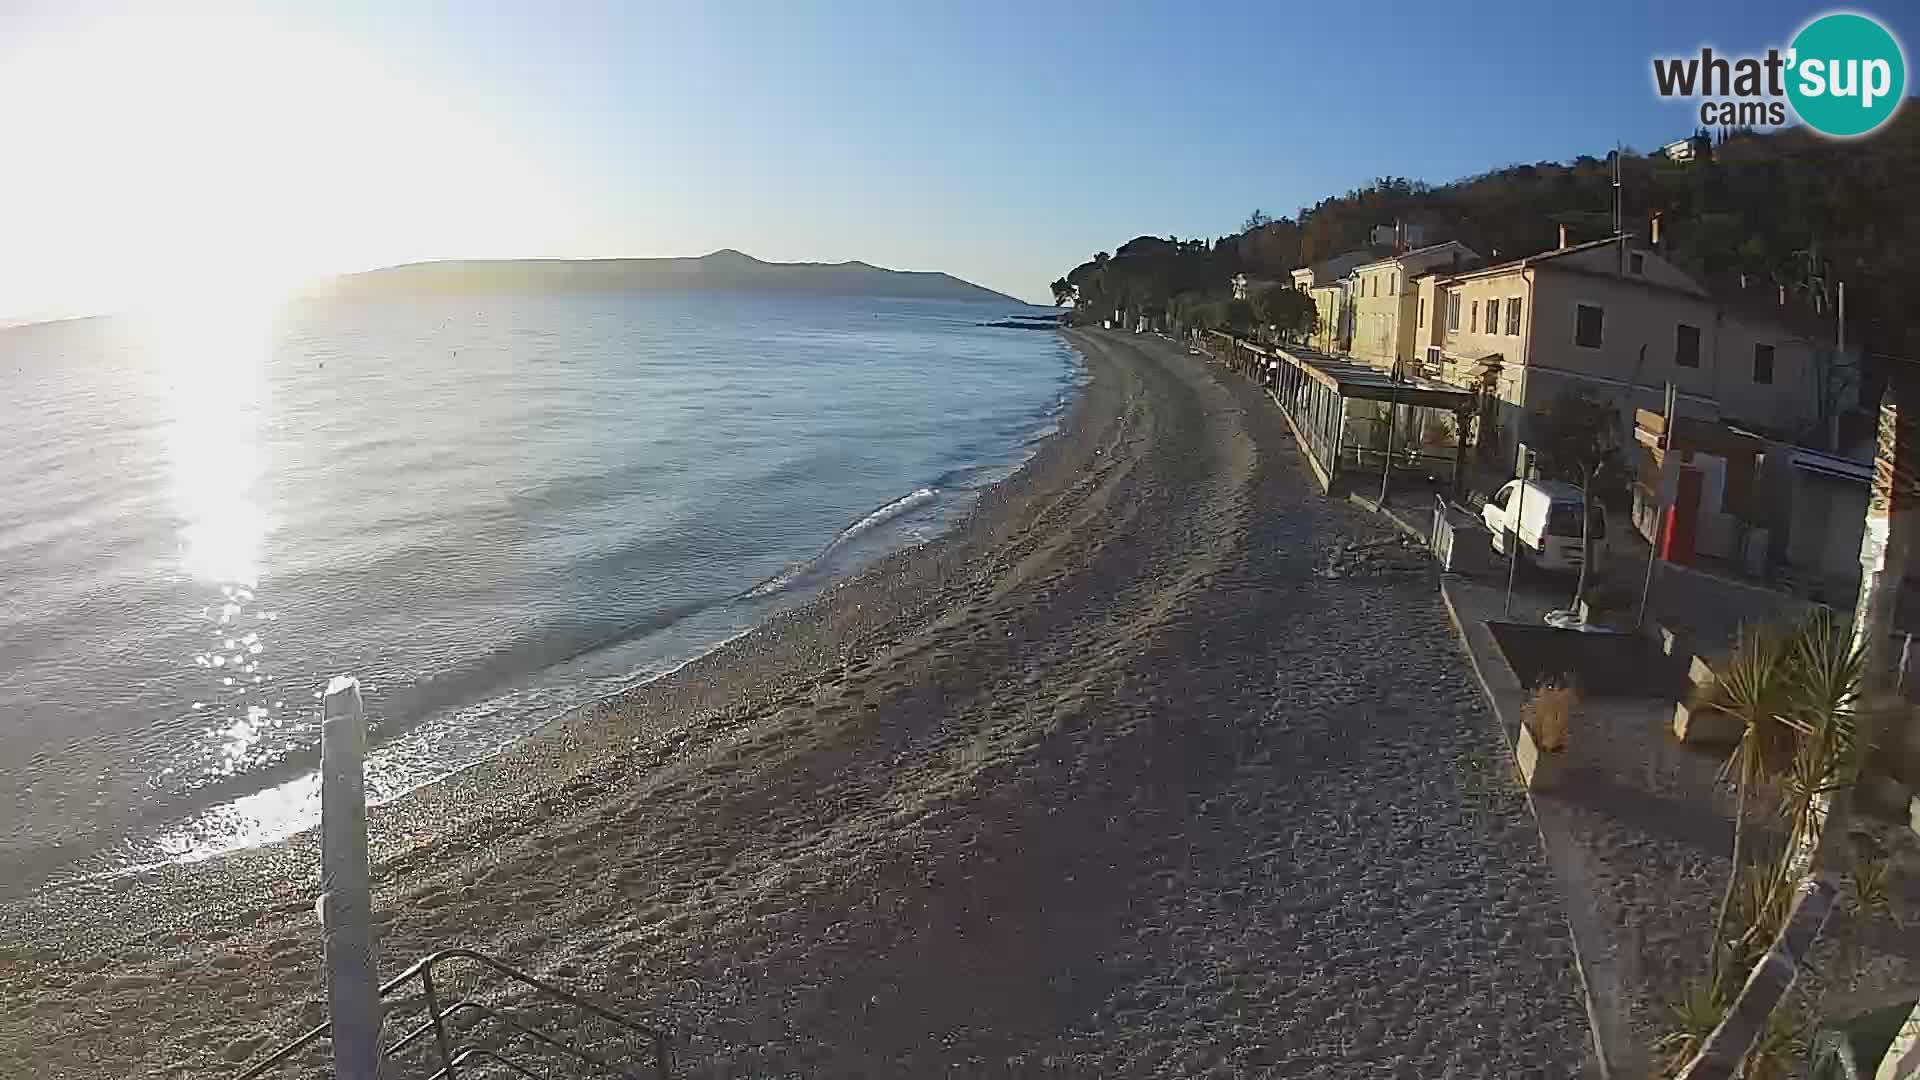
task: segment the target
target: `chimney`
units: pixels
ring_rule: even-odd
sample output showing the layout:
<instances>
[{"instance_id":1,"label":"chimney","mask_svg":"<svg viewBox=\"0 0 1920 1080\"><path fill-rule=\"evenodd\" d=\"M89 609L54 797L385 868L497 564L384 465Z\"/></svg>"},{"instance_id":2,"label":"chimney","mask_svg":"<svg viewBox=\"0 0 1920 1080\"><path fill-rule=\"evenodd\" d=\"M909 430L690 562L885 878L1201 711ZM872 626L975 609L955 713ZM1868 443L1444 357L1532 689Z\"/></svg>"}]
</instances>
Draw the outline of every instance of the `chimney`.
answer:
<instances>
[{"instance_id":1,"label":"chimney","mask_svg":"<svg viewBox=\"0 0 1920 1080\"><path fill-rule=\"evenodd\" d=\"M1657 252L1661 245L1661 215L1656 212L1651 216L1649 239L1650 247Z\"/></svg>"},{"instance_id":2,"label":"chimney","mask_svg":"<svg viewBox=\"0 0 1920 1080\"><path fill-rule=\"evenodd\" d=\"M1567 224L1561 223L1558 229L1558 248L1563 250L1571 246L1569 240L1569 228Z\"/></svg>"}]
</instances>

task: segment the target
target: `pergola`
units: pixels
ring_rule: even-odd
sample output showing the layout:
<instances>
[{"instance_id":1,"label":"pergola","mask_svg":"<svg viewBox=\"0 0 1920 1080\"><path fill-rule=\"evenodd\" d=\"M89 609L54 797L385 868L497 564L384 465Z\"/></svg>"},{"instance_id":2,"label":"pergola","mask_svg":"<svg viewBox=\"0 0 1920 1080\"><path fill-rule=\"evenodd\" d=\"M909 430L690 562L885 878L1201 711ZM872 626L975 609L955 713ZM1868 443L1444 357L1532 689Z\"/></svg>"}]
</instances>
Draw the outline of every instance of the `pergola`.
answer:
<instances>
[{"instance_id":1,"label":"pergola","mask_svg":"<svg viewBox=\"0 0 1920 1080\"><path fill-rule=\"evenodd\" d=\"M1263 382L1297 437L1324 490L1332 494L1348 473L1371 460L1376 468L1386 467L1388 457L1395 464L1450 463L1455 494L1464 489L1467 456L1462 445L1475 404L1474 392L1424 378L1402 375L1332 357L1304 345L1260 346L1229 338L1229 363ZM1431 437L1438 429L1431 423L1436 413L1452 417L1451 445L1435 446Z\"/></svg>"}]
</instances>

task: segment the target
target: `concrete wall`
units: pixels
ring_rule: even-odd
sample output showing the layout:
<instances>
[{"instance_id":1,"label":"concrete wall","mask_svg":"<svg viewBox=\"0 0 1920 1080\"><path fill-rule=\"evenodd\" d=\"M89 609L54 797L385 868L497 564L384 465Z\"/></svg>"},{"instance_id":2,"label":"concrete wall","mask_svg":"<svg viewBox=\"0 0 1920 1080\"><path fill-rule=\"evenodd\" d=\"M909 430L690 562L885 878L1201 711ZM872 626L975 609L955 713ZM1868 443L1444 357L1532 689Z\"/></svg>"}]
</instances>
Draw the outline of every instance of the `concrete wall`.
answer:
<instances>
[{"instance_id":1,"label":"concrete wall","mask_svg":"<svg viewBox=\"0 0 1920 1080\"><path fill-rule=\"evenodd\" d=\"M1527 358L1532 370L1525 406L1537 409L1562 388L1577 387L1620 406L1629 425L1633 408L1661 408L1664 385L1670 381L1680 390L1679 413L1709 419L1718 419L1717 395L1719 322L1717 308L1705 297L1651 288L1636 280L1540 267L1534 271ZM1575 343L1576 311L1582 304L1600 307L1605 312L1601 342L1596 348ZM1684 367L1677 364L1678 329L1683 323L1699 331L1698 367Z\"/></svg>"},{"instance_id":2,"label":"concrete wall","mask_svg":"<svg viewBox=\"0 0 1920 1080\"><path fill-rule=\"evenodd\" d=\"M1795 469L1792 473L1791 521L1787 554L1788 564L1801 573L1837 582L1857 582L1860 575L1860 551L1869 492L1867 484Z\"/></svg>"},{"instance_id":3,"label":"concrete wall","mask_svg":"<svg viewBox=\"0 0 1920 1080\"><path fill-rule=\"evenodd\" d=\"M1820 373L1811 343L1783 328L1731 315L1724 316L1719 333L1718 389L1724 415L1755 426L1765 427L1790 437L1811 431L1817 424ZM1773 374L1771 385L1755 381L1755 351L1759 344L1774 345Z\"/></svg>"}]
</instances>

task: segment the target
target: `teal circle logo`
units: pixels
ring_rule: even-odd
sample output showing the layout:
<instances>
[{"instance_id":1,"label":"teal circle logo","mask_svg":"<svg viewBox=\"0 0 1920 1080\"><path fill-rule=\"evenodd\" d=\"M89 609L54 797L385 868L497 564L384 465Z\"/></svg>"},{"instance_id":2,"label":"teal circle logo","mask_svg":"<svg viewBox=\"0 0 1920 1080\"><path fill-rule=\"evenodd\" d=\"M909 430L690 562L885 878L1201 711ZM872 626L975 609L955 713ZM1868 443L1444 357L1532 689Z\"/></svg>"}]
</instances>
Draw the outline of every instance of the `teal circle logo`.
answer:
<instances>
[{"instance_id":1,"label":"teal circle logo","mask_svg":"<svg viewBox=\"0 0 1920 1080\"><path fill-rule=\"evenodd\" d=\"M1811 128L1829 136L1844 137L1863 135L1876 129L1892 115L1905 94L1905 68L1903 52L1896 38L1877 21L1857 13L1836 13L1817 18L1800 31L1792 43L1786 92L1795 113Z\"/></svg>"}]
</instances>

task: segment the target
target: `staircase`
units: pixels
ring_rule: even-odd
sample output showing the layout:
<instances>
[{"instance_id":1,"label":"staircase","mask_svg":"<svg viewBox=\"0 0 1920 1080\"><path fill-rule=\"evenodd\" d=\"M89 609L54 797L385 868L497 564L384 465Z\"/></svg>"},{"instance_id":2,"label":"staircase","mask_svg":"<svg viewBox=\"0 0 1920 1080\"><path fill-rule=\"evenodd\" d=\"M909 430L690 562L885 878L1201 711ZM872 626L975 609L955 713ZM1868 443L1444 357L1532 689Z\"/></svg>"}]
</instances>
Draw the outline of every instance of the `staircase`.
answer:
<instances>
[{"instance_id":1,"label":"staircase","mask_svg":"<svg viewBox=\"0 0 1920 1080\"><path fill-rule=\"evenodd\" d=\"M625 1080L668 1080L672 1074L670 1049L662 1032L475 950L453 947L427 955L381 987L387 1043L382 1054L381 1080L489 1080L498 1076L538 1080L609 1077ZM332 1077L331 1024L321 1024L285 1045L244 1072L240 1079Z\"/></svg>"}]
</instances>

